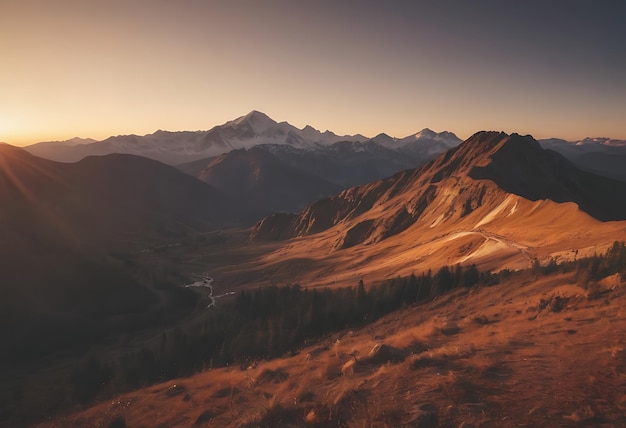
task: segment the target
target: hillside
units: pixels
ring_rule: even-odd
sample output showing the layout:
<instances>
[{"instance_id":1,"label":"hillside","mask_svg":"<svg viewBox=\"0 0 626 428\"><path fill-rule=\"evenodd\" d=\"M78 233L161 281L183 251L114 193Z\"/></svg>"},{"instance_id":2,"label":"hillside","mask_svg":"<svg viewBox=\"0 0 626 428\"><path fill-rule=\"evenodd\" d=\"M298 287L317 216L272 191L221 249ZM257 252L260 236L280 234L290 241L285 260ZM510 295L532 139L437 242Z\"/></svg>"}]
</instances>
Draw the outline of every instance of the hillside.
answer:
<instances>
[{"instance_id":1,"label":"hillside","mask_svg":"<svg viewBox=\"0 0 626 428\"><path fill-rule=\"evenodd\" d=\"M290 355L267 361L253 361L244 365L210 369L191 377L181 378L116 396L86 410L54 418L38 427L121 426L146 427L159 425L183 427L202 426L245 427L262 426L417 426L421 427L454 426L508 427L529 426L571 427L576 426L623 426L626 409L623 380L626 369L626 350L622 339L626 324L622 309L626 303L626 284L618 275L605 278L593 289L586 290L574 283L573 274L556 274L546 276L514 275L500 285L458 290L422 305L408 307L385 317L370 325L330 335Z\"/></svg>"},{"instance_id":2,"label":"hillside","mask_svg":"<svg viewBox=\"0 0 626 428\"><path fill-rule=\"evenodd\" d=\"M73 164L63 164L38 158L21 149L7 145L1 145L0 195L5 202L1 209L8 223L30 215L45 217L50 222L57 222L56 229L67 228L66 239L74 239L77 244L85 244L91 241L106 241L110 243L132 239L132 233L141 238L158 230L162 233L179 233L189 227L205 228L222 224L227 219L233 219L234 206L221 194L209 186L170 167L154 161L130 155L111 155L100 157L90 157ZM22 226L26 228L42 223L34 221Z\"/></svg>"}]
</instances>

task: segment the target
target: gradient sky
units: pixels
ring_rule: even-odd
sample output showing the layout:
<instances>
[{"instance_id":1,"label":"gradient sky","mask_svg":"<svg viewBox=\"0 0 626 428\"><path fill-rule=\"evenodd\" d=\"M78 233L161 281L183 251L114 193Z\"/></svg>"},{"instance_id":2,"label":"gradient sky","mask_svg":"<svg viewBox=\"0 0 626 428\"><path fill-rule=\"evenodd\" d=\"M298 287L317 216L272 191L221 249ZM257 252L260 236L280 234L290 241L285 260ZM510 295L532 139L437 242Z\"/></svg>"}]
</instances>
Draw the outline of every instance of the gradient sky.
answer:
<instances>
[{"instance_id":1,"label":"gradient sky","mask_svg":"<svg viewBox=\"0 0 626 428\"><path fill-rule=\"evenodd\" d=\"M453 131L463 139L478 130L490 129L533 134L536 138L555 137L578 139L591 135L626 139L626 1L524 0L395 1L311 0L0 0L0 140L19 145L78 136L100 139L119 134L146 134L158 130L205 130L256 109L279 121L347 134L361 133L371 137L383 131L397 138L425 128Z\"/></svg>"}]
</instances>

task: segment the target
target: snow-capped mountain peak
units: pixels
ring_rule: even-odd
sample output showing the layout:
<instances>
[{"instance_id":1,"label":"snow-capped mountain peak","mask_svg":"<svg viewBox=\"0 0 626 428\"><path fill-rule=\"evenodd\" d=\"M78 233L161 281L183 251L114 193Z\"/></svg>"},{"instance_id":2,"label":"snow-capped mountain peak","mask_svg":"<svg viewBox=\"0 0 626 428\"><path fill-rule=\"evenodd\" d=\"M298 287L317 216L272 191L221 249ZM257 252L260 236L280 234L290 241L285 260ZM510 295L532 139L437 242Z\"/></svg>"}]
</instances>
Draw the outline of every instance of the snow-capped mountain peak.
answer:
<instances>
[{"instance_id":1,"label":"snow-capped mountain peak","mask_svg":"<svg viewBox=\"0 0 626 428\"><path fill-rule=\"evenodd\" d=\"M443 131L439 133L432 130L428 128L425 128L412 136L416 139L429 139L446 143L447 142L454 142L454 145L457 145L457 141L459 141L458 137L454 133L446 131Z\"/></svg>"},{"instance_id":2,"label":"snow-capped mountain peak","mask_svg":"<svg viewBox=\"0 0 626 428\"><path fill-rule=\"evenodd\" d=\"M233 120L228 122L221 126L228 127L235 127L248 126L256 133L263 133L268 129L277 125L278 123L265 114L256 110L252 110L252 111L245 115Z\"/></svg>"},{"instance_id":3,"label":"snow-capped mountain peak","mask_svg":"<svg viewBox=\"0 0 626 428\"><path fill-rule=\"evenodd\" d=\"M428 128L425 128L413 135L417 139L424 138L428 138L433 139L437 138L438 134L432 130Z\"/></svg>"}]
</instances>

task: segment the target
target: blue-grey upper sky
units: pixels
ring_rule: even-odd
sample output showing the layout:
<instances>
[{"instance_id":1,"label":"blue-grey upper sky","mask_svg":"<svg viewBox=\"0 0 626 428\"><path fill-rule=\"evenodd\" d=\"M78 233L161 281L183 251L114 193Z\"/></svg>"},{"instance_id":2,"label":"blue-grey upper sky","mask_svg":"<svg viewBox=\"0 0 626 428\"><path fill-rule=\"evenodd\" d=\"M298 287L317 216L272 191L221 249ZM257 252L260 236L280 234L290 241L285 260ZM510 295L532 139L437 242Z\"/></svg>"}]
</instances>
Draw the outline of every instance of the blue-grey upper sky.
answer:
<instances>
[{"instance_id":1,"label":"blue-grey upper sky","mask_svg":"<svg viewBox=\"0 0 626 428\"><path fill-rule=\"evenodd\" d=\"M489 129L532 134L538 138L554 136L572 139L594 136L626 137L626 1L530 0L382 1L276 0L106 0L0 0L0 48L3 58L0 79L0 141L19 144L78 136L97 138L126 133L147 134L157 129L180 130L206 129L255 109L303 128L306 124L344 134L361 133L372 137L381 131L400 138L426 127L452 131L464 138L478 130Z\"/></svg>"}]
</instances>

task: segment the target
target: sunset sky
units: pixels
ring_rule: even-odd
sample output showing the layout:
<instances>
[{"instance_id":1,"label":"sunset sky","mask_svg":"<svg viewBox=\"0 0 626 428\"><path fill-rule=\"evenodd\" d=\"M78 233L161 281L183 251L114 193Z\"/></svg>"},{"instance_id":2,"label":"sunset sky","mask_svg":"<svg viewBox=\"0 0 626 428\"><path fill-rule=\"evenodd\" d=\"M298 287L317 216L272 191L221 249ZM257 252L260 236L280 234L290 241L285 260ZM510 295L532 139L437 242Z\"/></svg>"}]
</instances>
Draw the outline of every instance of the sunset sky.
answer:
<instances>
[{"instance_id":1,"label":"sunset sky","mask_svg":"<svg viewBox=\"0 0 626 428\"><path fill-rule=\"evenodd\" d=\"M572 139L600 136L626 139L626 1L559 0L489 1L223 0L0 0L0 141L20 145L79 136L100 139L119 134L146 134L158 130L205 130L256 109L279 121L347 134L361 133L371 137L383 131L397 138L425 128L454 131L462 139L479 130L490 129L533 134L536 138L557 137Z\"/></svg>"}]
</instances>

